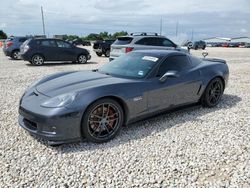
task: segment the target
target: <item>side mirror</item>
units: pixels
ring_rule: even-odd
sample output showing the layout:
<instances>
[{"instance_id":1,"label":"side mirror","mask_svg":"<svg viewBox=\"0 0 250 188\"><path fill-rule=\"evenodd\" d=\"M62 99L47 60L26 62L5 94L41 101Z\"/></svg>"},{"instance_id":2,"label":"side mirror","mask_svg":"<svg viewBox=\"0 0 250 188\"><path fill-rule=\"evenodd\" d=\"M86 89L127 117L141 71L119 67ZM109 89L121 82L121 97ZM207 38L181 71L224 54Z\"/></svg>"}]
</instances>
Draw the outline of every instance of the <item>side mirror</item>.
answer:
<instances>
[{"instance_id":1,"label":"side mirror","mask_svg":"<svg viewBox=\"0 0 250 188\"><path fill-rule=\"evenodd\" d=\"M176 71L169 71L165 73L159 80L159 81L163 83L164 82L169 78L178 78L179 76L178 72Z\"/></svg>"},{"instance_id":2,"label":"side mirror","mask_svg":"<svg viewBox=\"0 0 250 188\"><path fill-rule=\"evenodd\" d=\"M208 52L203 52L202 54L204 58L207 58L205 57L209 55Z\"/></svg>"}]
</instances>

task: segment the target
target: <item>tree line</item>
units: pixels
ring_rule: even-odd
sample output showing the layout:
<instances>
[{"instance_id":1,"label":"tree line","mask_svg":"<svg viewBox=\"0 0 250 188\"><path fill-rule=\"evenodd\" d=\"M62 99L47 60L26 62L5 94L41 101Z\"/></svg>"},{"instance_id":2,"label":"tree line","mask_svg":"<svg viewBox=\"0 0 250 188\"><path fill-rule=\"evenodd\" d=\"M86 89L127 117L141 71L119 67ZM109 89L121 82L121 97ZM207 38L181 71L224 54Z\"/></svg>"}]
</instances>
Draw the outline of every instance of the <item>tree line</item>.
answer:
<instances>
[{"instance_id":1,"label":"tree line","mask_svg":"<svg viewBox=\"0 0 250 188\"><path fill-rule=\"evenodd\" d=\"M92 33L88 35L83 37L79 37L78 35L63 35L63 40L72 40L76 39L91 40L102 40L115 39L120 36L125 36L129 34L127 33L129 32L125 31L116 32L112 34L105 31L103 32L98 33L100 34Z\"/></svg>"},{"instance_id":2,"label":"tree line","mask_svg":"<svg viewBox=\"0 0 250 188\"><path fill-rule=\"evenodd\" d=\"M124 31L116 32L112 34L105 31L103 32L98 33L100 34L93 33L86 35L88 36L81 37L77 35L63 35L62 38L64 40L72 40L76 39L91 40L102 40L100 39L106 40L111 39L115 39L120 36L124 36L128 35L127 31ZM0 39L5 39L7 38L7 34L4 31L0 30Z\"/></svg>"}]
</instances>

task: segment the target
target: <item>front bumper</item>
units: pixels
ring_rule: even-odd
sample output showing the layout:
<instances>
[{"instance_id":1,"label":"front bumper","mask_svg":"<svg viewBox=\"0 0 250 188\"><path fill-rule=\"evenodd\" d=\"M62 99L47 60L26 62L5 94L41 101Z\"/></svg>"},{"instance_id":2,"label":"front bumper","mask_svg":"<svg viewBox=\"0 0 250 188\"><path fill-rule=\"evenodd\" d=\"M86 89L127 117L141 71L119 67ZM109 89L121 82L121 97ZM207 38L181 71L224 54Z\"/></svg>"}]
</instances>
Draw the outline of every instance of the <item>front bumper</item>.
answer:
<instances>
[{"instance_id":1,"label":"front bumper","mask_svg":"<svg viewBox=\"0 0 250 188\"><path fill-rule=\"evenodd\" d=\"M54 116L48 115L43 115L35 113L23 108L24 107L20 107L19 110L19 119L18 119L20 126L30 133L30 134L42 139L45 140L49 141L50 144L58 144L74 142L79 141L82 139L81 132L80 123L81 125L81 117L80 113L76 112L70 112L72 113L67 112L63 114L53 115Z\"/></svg>"}]
</instances>

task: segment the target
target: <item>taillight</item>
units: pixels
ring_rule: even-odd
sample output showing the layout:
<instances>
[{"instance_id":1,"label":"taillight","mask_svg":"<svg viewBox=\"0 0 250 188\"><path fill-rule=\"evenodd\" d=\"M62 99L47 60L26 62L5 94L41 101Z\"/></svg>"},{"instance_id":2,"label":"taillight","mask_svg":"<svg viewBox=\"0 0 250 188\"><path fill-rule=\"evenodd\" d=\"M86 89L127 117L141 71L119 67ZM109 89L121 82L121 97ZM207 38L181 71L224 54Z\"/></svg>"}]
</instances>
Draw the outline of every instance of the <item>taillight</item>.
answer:
<instances>
[{"instance_id":1,"label":"taillight","mask_svg":"<svg viewBox=\"0 0 250 188\"><path fill-rule=\"evenodd\" d=\"M128 47L125 49L125 53L129 53L129 52L133 51L134 48Z\"/></svg>"},{"instance_id":2,"label":"taillight","mask_svg":"<svg viewBox=\"0 0 250 188\"><path fill-rule=\"evenodd\" d=\"M8 41L6 44L7 47L9 47L13 45L13 42Z\"/></svg>"},{"instance_id":3,"label":"taillight","mask_svg":"<svg viewBox=\"0 0 250 188\"><path fill-rule=\"evenodd\" d=\"M27 52L29 50L29 46L27 45L25 45L23 49L23 53Z\"/></svg>"}]
</instances>

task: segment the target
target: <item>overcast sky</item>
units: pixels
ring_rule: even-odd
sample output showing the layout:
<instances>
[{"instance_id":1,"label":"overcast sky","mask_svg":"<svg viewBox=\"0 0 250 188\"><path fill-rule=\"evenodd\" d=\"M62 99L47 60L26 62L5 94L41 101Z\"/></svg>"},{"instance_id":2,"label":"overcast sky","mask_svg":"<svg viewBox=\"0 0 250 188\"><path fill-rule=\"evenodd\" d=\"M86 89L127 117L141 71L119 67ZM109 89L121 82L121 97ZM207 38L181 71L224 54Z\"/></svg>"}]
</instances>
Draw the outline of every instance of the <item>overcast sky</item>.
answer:
<instances>
[{"instance_id":1,"label":"overcast sky","mask_svg":"<svg viewBox=\"0 0 250 188\"><path fill-rule=\"evenodd\" d=\"M46 32L50 37L56 34L70 34L85 35L89 33L98 33L102 31L114 32L124 30L130 32L142 31L153 32L159 32L160 28L160 19L162 16L163 22L163 34L173 39L176 34L176 23L179 23L178 37L183 38L190 38L193 29L195 38L204 38L216 36L229 37L250 36L250 0L175 0L142 0L138 1L134 0L58 0L1 0L0 7L0 29L4 30L9 35L42 34L42 27L40 6L43 6L45 18Z\"/></svg>"}]
</instances>

